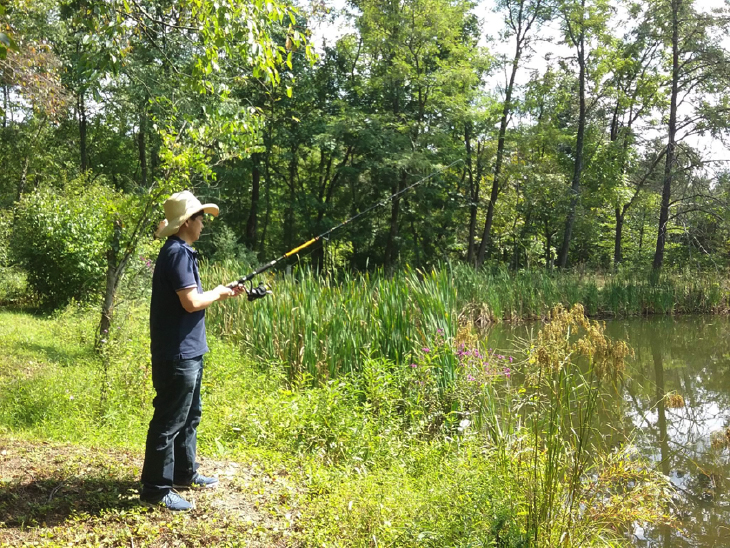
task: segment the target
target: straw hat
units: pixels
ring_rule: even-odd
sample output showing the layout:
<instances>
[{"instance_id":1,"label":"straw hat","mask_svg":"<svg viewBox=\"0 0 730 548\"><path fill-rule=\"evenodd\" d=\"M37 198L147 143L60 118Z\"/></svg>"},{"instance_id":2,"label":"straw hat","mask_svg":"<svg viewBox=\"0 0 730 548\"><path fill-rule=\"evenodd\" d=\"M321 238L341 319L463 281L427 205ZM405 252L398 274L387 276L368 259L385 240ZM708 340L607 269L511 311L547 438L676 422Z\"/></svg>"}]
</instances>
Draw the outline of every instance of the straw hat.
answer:
<instances>
[{"instance_id":1,"label":"straw hat","mask_svg":"<svg viewBox=\"0 0 730 548\"><path fill-rule=\"evenodd\" d=\"M203 204L188 190L172 194L164 203L165 220L160 223L156 232L157 238L162 238L173 235L177 232L184 222L193 215L201 211L211 214L218 217L219 209L217 205L211 203Z\"/></svg>"}]
</instances>

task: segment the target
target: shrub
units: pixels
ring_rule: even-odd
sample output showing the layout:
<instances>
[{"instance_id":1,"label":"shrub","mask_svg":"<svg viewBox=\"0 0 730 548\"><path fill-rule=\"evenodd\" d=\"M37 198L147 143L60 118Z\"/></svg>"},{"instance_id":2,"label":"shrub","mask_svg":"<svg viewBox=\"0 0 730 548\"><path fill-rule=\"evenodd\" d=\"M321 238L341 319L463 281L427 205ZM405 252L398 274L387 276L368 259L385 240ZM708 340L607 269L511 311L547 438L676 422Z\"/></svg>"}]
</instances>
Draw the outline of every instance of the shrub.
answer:
<instances>
[{"instance_id":1,"label":"shrub","mask_svg":"<svg viewBox=\"0 0 730 548\"><path fill-rule=\"evenodd\" d=\"M121 197L113 190L97 184L86 186L83 180L75 180L61 190L46 188L24 196L18 205L16 220L10 243L11 254L27 272L29 285L36 291L44 304L53 308L59 308L74 299L84 301L98 294L103 285L106 267L105 253L111 236L114 205Z\"/></svg>"}]
</instances>

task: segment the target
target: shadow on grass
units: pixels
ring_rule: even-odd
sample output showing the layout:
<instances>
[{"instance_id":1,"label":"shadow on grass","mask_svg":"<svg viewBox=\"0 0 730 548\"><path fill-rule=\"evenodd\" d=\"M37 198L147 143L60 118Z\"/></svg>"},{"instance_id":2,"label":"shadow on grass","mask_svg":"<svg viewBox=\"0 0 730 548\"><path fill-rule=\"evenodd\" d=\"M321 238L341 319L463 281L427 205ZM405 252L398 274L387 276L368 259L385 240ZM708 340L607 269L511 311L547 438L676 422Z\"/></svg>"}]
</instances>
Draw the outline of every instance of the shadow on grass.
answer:
<instances>
[{"instance_id":1,"label":"shadow on grass","mask_svg":"<svg viewBox=\"0 0 730 548\"><path fill-rule=\"evenodd\" d=\"M61 349L57 345L33 343L22 341L24 342L18 342L13 345L18 354L27 353L36 356L43 355L47 361L63 366L71 365L81 359L89 359L95 356L92 350L69 351Z\"/></svg>"},{"instance_id":2,"label":"shadow on grass","mask_svg":"<svg viewBox=\"0 0 730 548\"><path fill-rule=\"evenodd\" d=\"M8 314L28 315L37 316L42 316L51 312L47 309L45 309L32 299L16 300L10 300L0 297L0 312Z\"/></svg>"},{"instance_id":3,"label":"shadow on grass","mask_svg":"<svg viewBox=\"0 0 730 548\"><path fill-rule=\"evenodd\" d=\"M97 516L109 510L125 510L139 505L137 494L139 485L137 481L94 477L88 478L70 477L68 478L51 478L11 483L0 488L0 516L5 528L23 528L43 525L50 527L62 524L74 516L79 515Z\"/></svg>"}]
</instances>

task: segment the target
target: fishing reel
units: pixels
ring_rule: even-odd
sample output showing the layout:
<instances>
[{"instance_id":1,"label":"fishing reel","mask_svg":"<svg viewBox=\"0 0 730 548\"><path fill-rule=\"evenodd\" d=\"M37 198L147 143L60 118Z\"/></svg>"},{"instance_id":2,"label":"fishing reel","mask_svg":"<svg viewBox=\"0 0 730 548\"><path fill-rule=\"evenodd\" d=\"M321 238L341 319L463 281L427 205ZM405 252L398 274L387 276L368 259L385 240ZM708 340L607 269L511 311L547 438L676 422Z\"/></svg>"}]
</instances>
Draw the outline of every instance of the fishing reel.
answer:
<instances>
[{"instance_id":1,"label":"fishing reel","mask_svg":"<svg viewBox=\"0 0 730 548\"><path fill-rule=\"evenodd\" d=\"M248 301L253 301L258 299L263 298L273 293L269 287L269 286L262 282L256 287L253 287L253 282L249 280L250 286L246 289Z\"/></svg>"},{"instance_id":2,"label":"fishing reel","mask_svg":"<svg viewBox=\"0 0 730 548\"><path fill-rule=\"evenodd\" d=\"M228 284L225 286L234 289L238 287L243 288L247 295L248 301L253 301L267 296L273 294L269 286L263 282L260 282L258 286L254 287L251 279L243 278L239 280ZM246 286L246 282L248 282L248 287Z\"/></svg>"}]
</instances>

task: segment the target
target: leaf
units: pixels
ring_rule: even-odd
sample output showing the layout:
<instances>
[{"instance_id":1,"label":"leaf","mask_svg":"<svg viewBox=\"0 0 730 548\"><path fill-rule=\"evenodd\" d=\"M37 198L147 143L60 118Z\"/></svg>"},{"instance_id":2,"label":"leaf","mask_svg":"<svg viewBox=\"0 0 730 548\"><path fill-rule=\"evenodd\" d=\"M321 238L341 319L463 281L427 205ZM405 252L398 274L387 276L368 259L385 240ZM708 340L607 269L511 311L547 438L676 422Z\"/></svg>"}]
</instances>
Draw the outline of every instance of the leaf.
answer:
<instances>
[{"instance_id":1,"label":"leaf","mask_svg":"<svg viewBox=\"0 0 730 548\"><path fill-rule=\"evenodd\" d=\"M290 98L292 97L293 91L292 87L291 86L287 86L286 91L287 96Z\"/></svg>"}]
</instances>

